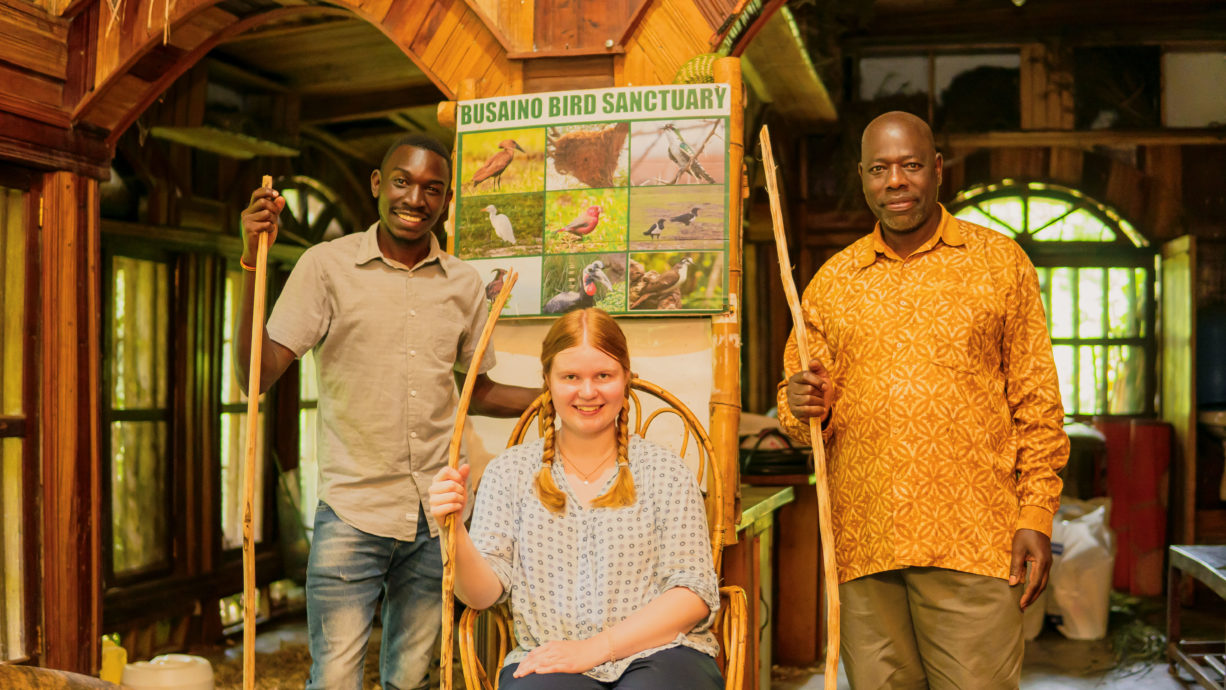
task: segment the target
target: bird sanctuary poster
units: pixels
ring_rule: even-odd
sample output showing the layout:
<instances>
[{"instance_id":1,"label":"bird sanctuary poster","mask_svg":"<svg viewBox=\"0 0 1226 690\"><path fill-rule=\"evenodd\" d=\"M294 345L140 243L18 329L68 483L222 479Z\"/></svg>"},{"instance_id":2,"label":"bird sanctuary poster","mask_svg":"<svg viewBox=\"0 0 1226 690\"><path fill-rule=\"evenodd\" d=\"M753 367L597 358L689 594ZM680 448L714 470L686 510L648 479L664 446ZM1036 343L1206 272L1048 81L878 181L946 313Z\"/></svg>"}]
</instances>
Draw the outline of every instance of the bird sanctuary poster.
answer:
<instances>
[{"instance_id":1,"label":"bird sanctuary poster","mask_svg":"<svg viewBox=\"0 0 1226 690\"><path fill-rule=\"evenodd\" d=\"M498 294L506 271L513 268L520 275L502 317L551 315L594 305L617 315L666 315L719 313L726 310L728 234L730 93L727 84L702 84L620 88L534 94L464 101L457 104L457 181L455 187L455 254L481 271L490 304Z\"/></svg>"}]
</instances>

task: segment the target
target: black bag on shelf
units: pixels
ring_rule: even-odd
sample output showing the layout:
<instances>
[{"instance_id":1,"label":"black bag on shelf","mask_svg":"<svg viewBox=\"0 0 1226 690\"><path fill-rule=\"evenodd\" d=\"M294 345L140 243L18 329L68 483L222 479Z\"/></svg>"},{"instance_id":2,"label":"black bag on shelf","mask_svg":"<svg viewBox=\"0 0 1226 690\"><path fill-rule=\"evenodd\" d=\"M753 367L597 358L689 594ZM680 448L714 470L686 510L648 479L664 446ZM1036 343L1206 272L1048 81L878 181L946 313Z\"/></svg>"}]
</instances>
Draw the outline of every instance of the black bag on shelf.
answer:
<instances>
[{"instance_id":1,"label":"black bag on shelf","mask_svg":"<svg viewBox=\"0 0 1226 690\"><path fill-rule=\"evenodd\" d=\"M814 470L812 451L808 446L796 446L787 435L776 429L764 429L749 446L748 441L752 436L743 436L740 451L741 475L769 475L812 474ZM777 439L782 441L783 447L773 448L761 448L766 439Z\"/></svg>"}]
</instances>

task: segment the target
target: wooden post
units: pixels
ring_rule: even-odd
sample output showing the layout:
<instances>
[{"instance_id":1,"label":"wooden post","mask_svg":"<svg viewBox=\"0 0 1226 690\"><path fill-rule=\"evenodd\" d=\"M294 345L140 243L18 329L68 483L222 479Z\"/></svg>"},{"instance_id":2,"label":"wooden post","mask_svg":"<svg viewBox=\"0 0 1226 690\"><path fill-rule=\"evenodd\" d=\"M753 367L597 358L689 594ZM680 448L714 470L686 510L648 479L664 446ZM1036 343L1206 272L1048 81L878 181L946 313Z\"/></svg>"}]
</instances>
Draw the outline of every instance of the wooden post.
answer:
<instances>
[{"instance_id":1,"label":"wooden post","mask_svg":"<svg viewBox=\"0 0 1226 690\"><path fill-rule=\"evenodd\" d=\"M256 456L259 421L259 410L267 271L268 233L262 231L259 235L256 262L251 337L246 436L246 450L244 463L243 536L242 546L244 595L243 636L243 690L254 690L255 685L256 583L254 530L254 491L256 476ZM272 187L272 176L264 175L261 185L268 190Z\"/></svg>"},{"instance_id":2,"label":"wooden post","mask_svg":"<svg viewBox=\"0 0 1226 690\"><path fill-rule=\"evenodd\" d=\"M458 470L464 426L479 368L496 323L510 295L518 276L517 272L511 270L503 276L503 285L491 308L465 377L449 447L448 466ZM456 551L455 539L457 515L453 513L446 517L442 529L445 533L445 548L443 552L442 615L440 678L442 690L453 690L454 610L455 555Z\"/></svg>"},{"instance_id":3,"label":"wooden post","mask_svg":"<svg viewBox=\"0 0 1226 690\"><path fill-rule=\"evenodd\" d=\"M840 605L838 595L838 576L836 567L824 444L819 419L809 418L811 444L814 456L819 528L822 543L823 571L827 596L827 645L824 681L826 690L836 690L840 631ZM807 367L810 356L807 333L800 302L792 275L777 182L777 170L774 161L767 127L763 126L760 136L766 182L770 200L773 226L783 287L791 313L801 366Z\"/></svg>"},{"instance_id":4,"label":"wooden post","mask_svg":"<svg viewBox=\"0 0 1226 690\"><path fill-rule=\"evenodd\" d=\"M43 176L41 214L35 204L29 204L41 227L37 248L32 244L29 251L40 251L39 339L41 364L39 441L42 467L41 498L44 548L42 552L43 634L41 665L88 675L96 674L100 666L102 581L100 524L101 498L99 443L100 377L100 248L97 181L63 170Z\"/></svg>"},{"instance_id":5,"label":"wooden post","mask_svg":"<svg viewBox=\"0 0 1226 690\"><path fill-rule=\"evenodd\" d=\"M441 126L451 129L456 128L456 110L458 101L476 99L476 81L470 78L462 80L456 92L456 101L446 101L438 103L437 118ZM444 224L446 235L446 249L448 253L455 254L455 225L457 218L456 196L454 194L449 205L448 217ZM459 134L453 144L452 163L452 189L454 193L460 189L461 182L459 175L460 160L459 155Z\"/></svg>"},{"instance_id":6,"label":"wooden post","mask_svg":"<svg viewBox=\"0 0 1226 690\"><path fill-rule=\"evenodd\" d=\"M729 490L724 492L724 524L719 527L727 544L736 540L735 526L739 516L739 445L741 336L740 332L742 272L742 201L747 190L743 182L743 159L744 95L739 58L721 58L713 63L713 76L716 82L728 84L731 113L728 129L729 151L727 164L729 233L728 254L728 311L713 318L712 328L713 346L713 385L710 402L710 437L716 453L715 467Z\"/></svg>"}]
</instances>

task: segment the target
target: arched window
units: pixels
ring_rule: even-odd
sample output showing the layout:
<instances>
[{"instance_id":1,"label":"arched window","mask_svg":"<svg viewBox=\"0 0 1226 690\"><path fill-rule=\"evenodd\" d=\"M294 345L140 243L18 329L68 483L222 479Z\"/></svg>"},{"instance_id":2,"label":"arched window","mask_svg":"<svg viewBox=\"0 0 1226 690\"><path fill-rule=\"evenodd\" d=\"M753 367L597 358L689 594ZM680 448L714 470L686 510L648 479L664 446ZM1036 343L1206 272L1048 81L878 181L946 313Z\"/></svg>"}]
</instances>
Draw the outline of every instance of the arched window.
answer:
<instances>
[{"instance_id":1,"label":"arched window","mask_svg":"<svg viewBox=\"0 0 1226 690\"><path fill-rule=\"evenodd\" d=\"M1146 239L1114 210L1076 190L1051 183L1005 181L963 190L948 207L956 217L997 230L1015 239L1029 255L1038 273L1066 414L1079 416L1145 414L1153 411L1154 381L1155 256Z\"/></svg>"}]
</instances>

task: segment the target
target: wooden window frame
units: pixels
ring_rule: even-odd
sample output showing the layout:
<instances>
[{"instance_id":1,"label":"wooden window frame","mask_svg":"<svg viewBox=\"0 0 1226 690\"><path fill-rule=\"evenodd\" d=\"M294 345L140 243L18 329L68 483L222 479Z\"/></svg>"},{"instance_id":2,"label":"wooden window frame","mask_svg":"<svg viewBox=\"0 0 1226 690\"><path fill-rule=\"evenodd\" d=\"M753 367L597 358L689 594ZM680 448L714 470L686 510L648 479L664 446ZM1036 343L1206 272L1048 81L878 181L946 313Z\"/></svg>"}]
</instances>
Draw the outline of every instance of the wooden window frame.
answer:
<instances>
[{"instance_id":1,"label":"wooden window frame","mask_svg":"<svg viewBox=\"0 0 1226 690\"><path fill-rule=\"evenodd\" d=\"M176 482L181 481L174 462L174 434L184 412L175 406L176 368L177 315L175 294L177 290L178 262L176 254L148 243L116 241L103 243L101 268L102 298L100 377L101 382L99 440L103 469L100 505L103 583L106 588L119 587L157 579L172 574L175 568L179 530L172 520ZM114 311L113 260L116 256L159 262L167 266L168 283L167 356L166 404L164 412L143 410L121 411L120 419L111 405L111 392L114 386L109 360L114 348L113 335L108 323ZM165 485L164 509L167 520L171 522L167 529L166 558L156 563L120 574L115 573L113 556L114 542L112 503L113 458L112 453L112 424L117 421L162 421L167 425L164 441Z\"/></svg>"},{"instance_id":2,"label":"wooden window frame","mask_svg":"<svg viewBox=\"0 0 1226 690\"><path fill-rule=\"evenodd\" d=\"M1024 222L1023 234L1013 238L1029 257L1036 269L1069 268L1079 274L1081 269L1143 268L1147 276L1143 291L1143 335L1119 338L1089 337L1056 338L1051 336L1051 308L1045 308L1049 338L1053 346L1072 346L1077 353L1083 347L1133 346L1141 348L1145 359L1143 409L1126 413L1111 413L1105 410L1069 412L1069 402L1065 400L1066 416L1082 421L1096 417L1125 418L1152 416L1156 412L1155 403L1158 382L1157 371L1157 279L1156 250L1129 224L1131 233L1122 227L1128 222L1112 209L1074 189L1056 183L1040 182L1023 182L1008 179L988 185L978 185L962 191L948 205L948 212L953 215L983 199L1017 198L1023 200L1034 197L1062 200L1074 204L1064 216L1080 210L1087 211L1115 233L1116 241L1108 242L1034 240L1030 233L1037 231ZM1074 356L1073 391L1080 392L1080 358ZM1044 289L1045 305L1051 305L1051 282ZM1104 289L1104 311L1107 297ZM1078 287L1074 282L1074 297Z\"/></svg>"},{"instance_id":3,"label":"wooden window frame","mask_svg":"<svg viewBox=\"0 0 1226 690\"><path fill-rule=\"evenodd\" d=\"M22 382L23 416L0 416L0 438L21 437L22 499L22 573L25 645L24 656L1 660L0 663L18 663L39 664L43 654L41 639L42 600L40 547L42 535L40 511L33 508L39 505L41 476L39 433L39 389L42 381L37 332L41 317L41 301L39 273L41 248L38 229L42 197L41 176L24 169L12 167L0 167L0 186L19 191L24 194L25 268L24 330L22 365L24 373Z\"/></svg>"}]
</instances>

